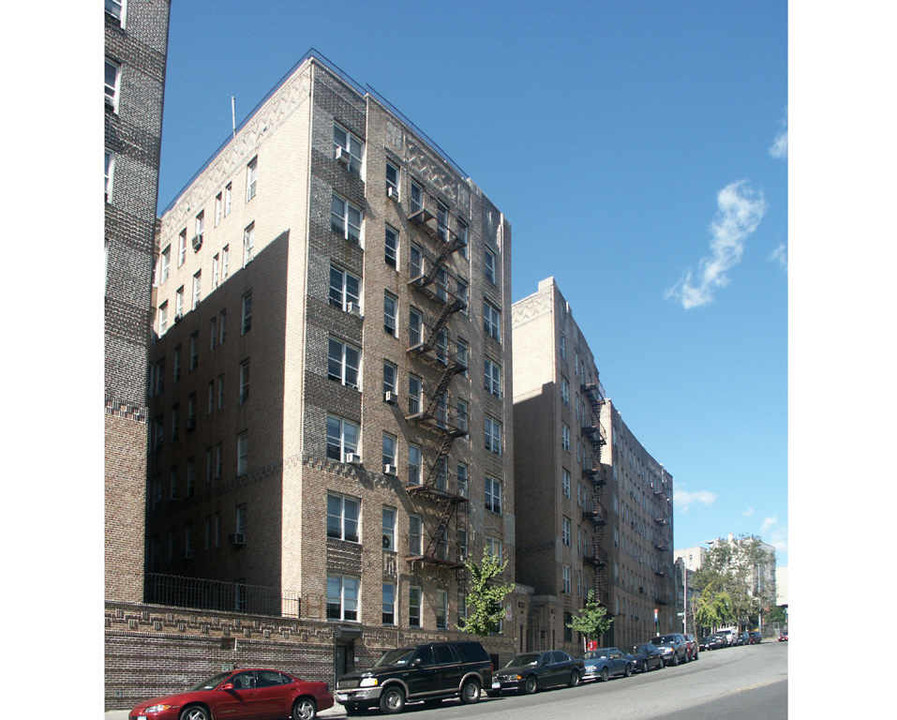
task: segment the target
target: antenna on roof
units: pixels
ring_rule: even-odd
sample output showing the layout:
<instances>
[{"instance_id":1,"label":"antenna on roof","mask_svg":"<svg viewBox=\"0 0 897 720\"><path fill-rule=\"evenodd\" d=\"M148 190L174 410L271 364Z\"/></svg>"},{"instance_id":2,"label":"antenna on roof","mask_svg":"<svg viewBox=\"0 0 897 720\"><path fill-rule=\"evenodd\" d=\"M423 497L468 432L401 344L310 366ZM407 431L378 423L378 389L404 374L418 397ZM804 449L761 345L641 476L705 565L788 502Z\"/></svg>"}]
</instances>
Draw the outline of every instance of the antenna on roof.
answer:
<instances>
[{"instance_id":1,"label":"antenna on roof","mask_svg":"<svg viewBox=\"0 0 897 720\"><path fill-rule=\"evenodd\" d=\"M235 96L232 95L231 99L232 121L232 137L235 137Z\"/></svg>"}]
</instances>

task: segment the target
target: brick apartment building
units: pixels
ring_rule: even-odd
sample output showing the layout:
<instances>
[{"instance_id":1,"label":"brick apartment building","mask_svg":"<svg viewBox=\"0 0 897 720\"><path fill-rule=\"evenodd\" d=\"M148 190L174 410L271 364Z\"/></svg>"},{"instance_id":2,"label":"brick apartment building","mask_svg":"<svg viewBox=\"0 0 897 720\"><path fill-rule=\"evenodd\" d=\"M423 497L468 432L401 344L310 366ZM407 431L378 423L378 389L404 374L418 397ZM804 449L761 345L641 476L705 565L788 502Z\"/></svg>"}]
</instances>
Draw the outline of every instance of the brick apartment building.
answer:
<instances>
[{"instance_id":1,"label":"brick apartment building","mask_svg":"<svg viewBox=\"0 0 897 720\"><path fill-rule=\"evenodd\" d=\"M625 647L654 635L653 608L658 606L660 631L672 631L672 529L671 478L644 450L623 422L604 392L594 356L553 277L540 282L537 292L513 304L514 404L515 435L529 439L515 445L515 473L518 500L517 581L533 587L528 624L527 649L562 647L572 652L582 651L581 641L565 625L582 606L590 588L615 619L603 642ZM657 493L649 484L656 481Z\"/></svg>"},{"instance_id":2,"label":"brick apartment building","mask_svg":"<svg viewBox=\"0 0 897 720\"><path fill-rule=\"evenodd\" d=\"M336 675L380 649L453 630L465 606L464 558L490 552L507 558L512 579L515 550L510 324L511 232L505 216L453 162L385 100L352 80L316 53L310 53L277 85L191 181L161 217L153 298L155 340L150 359L150 445L147 490L147 602L297 616L333 629ZM504 631L492 650L514 651L527 604L522 594L509 602Z\"/></svg>"},{"instance_id":3,"label":"brick apartment building","mask_svg":"<svg viewBox=\"0 0 897 720\"><path fill-rule=\"evenodd\" d=\"M143 597L145 493L147 461L147 367L152 317L150 287L154 257L154 233L170 0L105 0L105 294L104 327L105 349L105 599L138 603Z\"/></svg>"}]
</instances>

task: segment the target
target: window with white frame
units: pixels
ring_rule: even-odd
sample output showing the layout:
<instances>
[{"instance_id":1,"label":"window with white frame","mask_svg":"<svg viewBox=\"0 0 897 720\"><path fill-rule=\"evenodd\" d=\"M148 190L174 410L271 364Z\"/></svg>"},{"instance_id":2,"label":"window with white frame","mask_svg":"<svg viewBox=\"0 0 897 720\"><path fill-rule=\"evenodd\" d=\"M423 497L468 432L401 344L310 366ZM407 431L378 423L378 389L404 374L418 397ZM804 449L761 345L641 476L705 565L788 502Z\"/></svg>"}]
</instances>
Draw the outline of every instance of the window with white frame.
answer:
<instances>
[{"instance_id":1,"label":"window with white frame","mask_svg":"<svg viewBox=\"0 0 897 720\"><path fill-rule=\"evenodd\" d=\"M254 253L254 222L252 222L244 229L243 236L243 265L244 267L252 261Z\"/></svg>"},{"instance_id":2,"label":"window with white frame","mask_svg":"<svg viewBox=\"0 0 897 720\"><path fill-rule=\"evenodd\" d=\"M441 202L437 202L437 234L443 242L447 242L449 230L448 227L448 218L449 214L448 207Z\"/></svg>"},{"instance_id":3,"label":"window with white frame","mask_svg":"<svg viewBox=\"0 0 897 720\"><path fill-rule=\"evenodd\" d=\"M244 431L238 434L236 446L237 448L237 458L236 473L238 477L248 474L248 461L249 443L248 432Z\"/></svg>"},{"instance_id":4,"label":"window with white frame","mask_svg":"<svg viewBox=\"0 0 897 720\"><path fill-rule=\"evenodd\" d=\"M408 460L409 472L408 483L414 485L420 485L422 482L422 452L420 446L413 444L409 444L408 455Z\"/></svg>"},{"instance_id":5,"label":"window with white frame","mask_svg":"<svg viewBox=\"0 0 897 720\"><path fill-rule=\"evenodd\" d=\"M200 211L195 217L195 230L193 243L195 248L199 247L202 243L204 230L204 211Z\"/></svg>"},{"instance_id":6,"label":"window with white frame","mask_svg":"<svg viewBox=\"0 0 897 720\"><path fill-rule=\"evenodd\" d=\"M419 245L412 244L409 253L409 276L413 279L420 277L424 274L424 269L423 252Z\"/></svg>"},{"instance_id":7,"label":"window with white frame","mask_svg":"<svg viewBox=\"0 0 897 720\"><path fill-rule=\"evenodd\" d=\"M361 240L363 213L361 209L334 193L331 204L331 229L345 239L360 244Z\"/></svg>"},{"instance_id":8,"label":"window with white frame","mask_svg":"<svg viewBox=\"0 0 897 720\"><path fill-rule=\"evenodd\" d=\"M398 297L387 291L384 291L384 329L389 335L397 336L397 327Z\"/></svg>"},{"instance_id":9,"label":"window with white frame","mask_svg":"<svg viewBox=\"0 0 897 720\"><path fill-rule=\"evenodd\" d=\"M409 555L415 556L419 556L423 554L422 535L422 521L420 516L416 515L409 515Z\"/></svg>"},{"instance_id":10,"label":"window with white frame","mask_svg":"<svg viewBox=\"0 0 897 720\"><path fill-rule=\"evenodd\" d=\"M217 227L220 223L222 217L223 207L223 196L221 191L216 195L215 199L214 222L214 226Z\"/></svg>"},{"instance_id":11,"label":"window with white frame","mask_svg":"<svg viewBox=\"0 0 897 720\"><path fill-rule=\"evenodd\" d=\"M111 202L113 187L115 160L115 154L109 150L105 150L104 173L104 199L106 203Z\"/></svg>"},{"instance_id":12,"label":"window with white frame","mask_svg":"<svg viewBox=\"0 0 897 720\"><path fill-rule=\"evenodd\" d=\"M382 625L396 625L396 584L384 582L382 585Z\"/></svg>"},{"instance_id":13,"label":"window with white frame","mask_svg":"<svg viewBox=\"0 0 897 720\"><path fill-rule=\"evenodd\" d=\"M331 264L330 272L329 302L333 306L345 311L349 310L349 302L355 308L360 308L360 279L348 272Z\"/></svg>"},{"instance_id":14,"label":"window with white frame","mask_svg":"<svg viewBox=\"0 0 897 720\"><path fill-rule=\"evenodd\" d=\"M358 600L360 584L360 578L338 575L327 575L326 616L328 620L348 621L355 622L359 621L358 612Z\"/></svg>"},{"instance_id":15,"label":"window with white frame","mask_svg":"<svg viewBox=\"0 0 897 720\"><path fill-rule=\"evenodd\" d=\"M484 479L485 495L485 506L487 510L500 515L502 512L502 484L500 480L486 476Z\"/></svg>"},{"instance_id":16,"label":"window with white frame","mask_svg":"<svg viewBox=\"0 0 897 720\"><path fill-rule=\"evenodd\" d=\"M469 406L467 401L459 398L456 402L456 423L458 428L466 433L469 428Z\"/></svg>"},{"instance_id":17,"label":"window with white frame","mask_svg":"<svg viewBox=\"0 0 897 720\"><path fill-rule=\"evenodd\" d=\"M456 339L456 362L463 367L463 371L461 373L464 377L468 377L469 357L469 346L467 342L461 339Z\"/></svg>"},{"instance_id":18,"label":"window with white frame","mask_svg":"<svg viewBox=\"0 0 897 720\"><path fill-rule=\"evenodd\" d=\"M421 412L421 403L422 381L420 377L413 374L409 374L408 398L409 414L414 415Z\"/></svg>"},{"instance_id":19,"label":"window with white frame","mask_svg":"<svg viewBox=\"0 0 897 720\"><path fill-rule=\"evenodd\" d=\"M565 516L562 519L562 541L564 546L570 547L572 540L572 528L571 519Z\"/></svg>"},{"instance_id":20,"label":"window with white frame","mask_svg":"<svg viewBox=\"0 0 897 720\"><path fill-rule=\"evenodd\" d=\"M389 267L397 268L398 263L399 241L399 236L398 231L389 225L385 225L385 240L384 261Z\"/></svg>"},{"instance_id":21,"label":"window with white frame","mask_svg":"<svg viewBox=\"0 0 897 720\"><path fill-rule=\"evenodd\" d=\"M382 509L382 546L384 550L393 552L397 550L396 541L396 523L397 513L396 508L385 506Z\"/></svg>"},{"instance_id":22,"label":"window with white frame","mask_svg":"<svg viewBox=\"0 0 897 720\"><path fill-rule=\"evenodd\" d=\"M384 360L383 367L383 393L390 392L395 395L397 392L397 366L389 361Z\"/></svg>"},{"instance_id":23,"label":"window with white frame","mask_svg":"<svg viewBox=\"0 0 897 720\"><path fill-rule=\"evenodd\" d=\"M409 589L409 627L421 628L421 610L422 592L420 587L411 586Z\"/></svg>"},{"instance_id":24,"label":"window with white frame","mask_svg":"<svg viewBox=\"0 0 897 720\"><path fill-rule=\"evenodd\" d=\"M224 217L228 217L231 212L232 206L232 183L230 182L225 186L224 195Z\"/></svg>"},{"instance_id":25,"label":"window with white frame","mask_svg":"<svg viewBox=\"0 0 897 720\"><path fill-rule=\"evenodd\" d=\"M496 268L496 255L489 249L484 247L484 273L487 280L494 285L497 283Z\"/></svg>"},{"instance_id":26,"label":"window with white frame","mask_svg":"<svg viewBox=\"0 0 897 720\"><path fill-rule=\"evenodd\" d=\"M501 422L486 415L484 419L484 431L485 449L498 455L502 455L502 426Z\"/></svg>"},{"instance_id":27,"label":"window with white frame","mask_svg":"<svg viewBox=\"0 0 897 720\"><path fill-rule=\"evenodd\" d=\"M247 164L246 181L247 188L246 197L246 201L248 202L254 198L257 193L257 168L258 164L257 157L255 157Z\"/></svg>"},{"instance_id":28,"label":"window with white frame","mask_svg":"<svg viewBox=\"0 0 897 720\"><path fill-rule=\"evenodd\" d=\"M352 542L359 542L360 499L333 492L327 492L327 537Z\"/></svg>"},{"instance_id":29,"label":"window with white frame","mask_svg":"<svg viewBox=\"0 0 897 720\"><path fill-rule=\"evenodd\" d=\"M360 429L357 423L334 416L328 415L327 420L326 451L326 458L340 462L346 462L346 456L350 454L357 455Z\"/></svg>"},{"instance_id":30,"label":"window with white frame","mask_svg":"<svg viewBox=\"0 0 897 720\"><path fill-rule=\"evenodd\" d=\"M382 464L385 466L389 465L395 468L396 464L396 455L397 437L391 434L384 432L382 436Z\"/></svg>"},{"instance_id":31,"label":"window with white frame","mask_svg":"<svg viewBox=\"0 0 897 720\"><path fill-rule=\"evenodd\" d=\"M239 404L242 405L248 401L250 389L250 360L247 358L241 362L239 376Z\"/></svg>"},{"instance_id":32,"label":"window with white frame","mask_svg":"<svg viewBox=\"0 0 897 720\"><path fill-rule=\"evenodd\" d=\"M457 533L457 539L459 558L463 563L468 557L468 537L467 530L463 528L458 528Z\"/></svg>"},{"instance_id":33,"label":"window with white frame","mask_svg":"<svg viewBox=\"0 0 897 720\"><path fill-rule=\"evenodd\" d=\"M501 398L501 365L486 357L484 363L484 386L487 392L497 397Z\"/></svg>"},{"instance_id":34,"label":"window with white frame","mask_svg":"<svg viewBox=\"0 0 897 720\"><path fill-rule=\"evenodd\" d=\"M352 133L335 123L333 129L333 139L334 157L345 163L349 171L360 175L362 169L364 149L364 142Z\"/></svg>"},{"instance_id":35,"label":"window with white frame","mask_svg":"<svg viewBox=\"0 0 897 720\"><path fill-rule=\"evenodd\" d=\"M328 378L351 388L358 388L358 382L361 350L357 348L334 338L330 338L328 345Z\"/></svg>"},{"instance_id":36,"label":"window with white frame","mask_svg":"<svg viewBox=\"0 0 897 720\"><path fill-rule=\"evenodd\" d=\"M218 252L212 256L212 289L216 289L220 282L220 261Z\"/></svg>"},{"instance_id":37,"label":"window with white frame","mask_svg":"<svg viewBox=\"0 0 897 720\"><path fill-rule=\"evenodd\" d=\"M503 552L502 541L498 538L487 536L484 541L484 554L489 555L498 559L501 560L503 556Z\"/></svg>"},{"instance_id":38,"label":"window with white frame","mask_svg":"<svg viewBox=\"0 0 897 720\"><path fill-rule=\"evenodd\" d=\"M460 461L457 466L457 473L458 495L465 498L469 498L469 474L468 465Z\"/></svg>"},{"instance_id":39,"label":"window with white frame","mask_svg":"<svg viewBox=\"0 0 897 720\"><path fill-rule=\"evenodd\" d=\"M484 299L483 304L483 312L484 332L497 341L501 342L501 313L499 309L495 307L492 303Z\"/></svg>"},{"instance_id":40,"label":"window with white frame","mask_svg":"<svg viewBox=\"0 0 897 720\"><path fill-rule=\"evenodd\" d=\"M105 65L104 90L105 96L105 104L111 108L114 112L118 112L118 106L120 91L121 65L117 62L109 58L105 58Z\"/></svg>"},{"instance_id":41,"label":"window with white frame","mask_svg":"<svg viewBox=\"0 0 897 720\"><path fill-rule=\"evenodd\" d=\"M114 18L119 21L120 26L124 27L125 21L126 0L105 0L105 12Z\"/></svg>"},{"instance_id":42,"label":"window with white frame","mask_svg":"<svg viewBox=\"0 0 897 720\"><path fill-rule=\"evenodd\" d=\"M222 249L221 254L221 280L224 281L228 277L229 263L229 245L225 245Z\"/></svg>"},{"instance_id":43,"label":"window with white frame","mask_svg":"<svg viewBox=\"0 0 897 720\"><path fill-rule=\"evenodd\" d=\"M562 472L562 491L565 498L571 498L571 476L570 471L563 467Z\"/></svg>"},{"instance_id":44,"label":"window with white frame","mask_svg":"<svg viewBox=\"0 0 897 720\"><path fill-rule=\"evenodd\" d=\"M386 165L385 173L386 191L389 196L391 190L392 192L392 197L397 200L399 199L399 184L400 178L399 167L387 160Z\"/></svg>"},{"instance_id":45,"label":"window with white frame","mask_svg":"<svg viewBox=\"0 0 897 720\"><path fill-rule=\"evenodd\" d=\"M463 304L461 312L466 315L469 313L469 286L466 280L460 278L456 278L456 296Z\"/></svg>"},{"instance_id":46,"label":"window with white frame","mask_svg":"<svg viewBox=\"0 0 897 720\"><path fill-rule=\"evenodd\" d=\"M569 406L570 402L570 389L569 382L566 377L562 376L561 381L561 396L562 402L565 406Z\"/></svg>"},{"instance_id":47,"label":"window with white frame","mask_svg":"<svg viewBox=\"0 0 897 720\"><path fill-rule=\"evenodd\" d=\"M160 255L160 262L159 285L163 284L168 280L170 272L170 245L164 248Z\"/></svg>"},{"instance_id":48,"label":"window with white frame","mask_svg":"<svg viewBox=\"0 0 897 720\"><path fill-rule=\"evenodd\" d=\"M566 564L562 566L562 594L571 594L571 567Z\"/></svg>"},{"instance_id":49,"label":"window with white frame","mask_svg":"<svg viewBox=\"0 0 897 720\"><path fill-rule=\"evenodd\" d=\"M423 209L423 191L421 186L416 181L412 180L411 182L410 201L409 212L412 214Z\"/></svg>"},{"instance_id":50,"label":"window with white frame","mask_svg":"<svg viewBox=\"0 0 897 720\"><path fill-rule=\"evenodd\" d=\"M159 307L158 312L158 319L159 335L165 334L168 324L168 301L164 301Z\"/></svg>"},{"instance_id":51,"label":"window with white frame","mask_svg":"<svg viewBox=\"0 0 897 720\"><path fill-rule=\"evenodd\" d=\"M570 449L570 429L568 425L562 422L562 448L567 451L571 450Z\"/></svg>"},{"instance_id":52,"label":"window with white frame","mask_svg":"<svg viewBox=\"0 0 897 720\"><path fill-rule=\"evenodd\" d=\"M448 627L448 596L447 591L441 589L437 589L436 592L435 612L436 618L436 630L446 630Z\"/></svg>"},{"instance_id":53,"label":"window with white frame","mask_svg":"<svg viewBox=\"0 0 897 720\"><path fill-rule=\"evenodd\" d=\"M198 306L200 302L201 290L201 271L197 271L193 276L192 297L192 309L195 310Z\"/></svg>"},{"instance_id":54,"label":"window with white frame","mask_svg":"<svg viewBox=\"0 0 897 720\"><path fill-rule=\"evenodd\" d=\"M241 335L245 335L251 330L252 322L252 291L250 290L243 294L241 301Z\"/></svg>"},{"instance_id":55,"label":"window with white frame","mask_svg":"<svg viewBox=\"0 0 897 720\"><path fill-rule=\"evenodd\" d=\"M423 343L423 319L421 313L417 309L413 307L409 309L409 347L414 347Z\"/></svg>"}]
</instances>

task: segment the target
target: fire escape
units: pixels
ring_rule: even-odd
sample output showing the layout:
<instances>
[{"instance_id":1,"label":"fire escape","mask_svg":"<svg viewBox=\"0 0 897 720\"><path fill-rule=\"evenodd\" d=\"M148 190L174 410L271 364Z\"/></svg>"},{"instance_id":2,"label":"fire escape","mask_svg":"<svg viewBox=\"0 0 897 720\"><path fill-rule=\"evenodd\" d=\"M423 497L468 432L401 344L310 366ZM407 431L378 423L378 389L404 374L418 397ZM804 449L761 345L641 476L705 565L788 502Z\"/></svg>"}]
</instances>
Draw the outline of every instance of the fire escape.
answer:
<instances>
[{"instance_id":1,"label":"fire escape","mask_svg":"<svg viewBox=\"0 0 897 720\"><path fill-rule=\"evenodd\" d=\"M670 580L663 568L665 557L670 550L669 527L669 522L661 511L654 519L656 526L653 545L658 554L654 564L654 573L663 589L657 590L654 598L657 605L666 605L670 604L669 589ZM668 494L664 482L660 480L653 483L652 488L654 496L660 501L662 507L664 503L669 504L671 500Z\"/></svg>"},{"instance_id":2,"label":"fire escape","mask_svg":"<svg viewBox=\"0 0 897 720\"><path fill-rule=\"evenodd\" d=\"M606 443L604 431L600 421L600 413L605 400L604 390L597 379L593 382L581 384L581 391L588 403L590 412L586 413L583 419L581 430L583 437L591 446L591 461L583 470L583 477L592 483L594 502L583 510L583 519L591 521L593 528L593 546L591 554L583 558L594 567L594 587L597 600L602 604L606 604L610 596L608 559L605 547L605 528L607 524L607 516L602 503L602 490L606 482L601 464L601 449Z\"/></svg>"},{"instance_id":3,"label":"fire escape","mask_svg":"<svg viewBox=\"0 0 897 720\"><path fill-rule=\"evenodd\" d=\"M407 351L410 358L427 371L426 404L417 412L406 416L406 421L414 422L428 434L435 453L421 484L409 483L406 490L412 497L431 506L437 517L435 528L428 538L422 554L407 557L407 562L462 570L464 558L460 547L452 553L449 534L454 517L456 531L468 531L468 500L458 478L454 478L454 488L450 487L448 457L455 440L468 434L468 419L448 409L448 391L453 377L467 370L467 359L449 351L447 323L452 316L466 307L465 299L449 291L449 272L445 264L450 255L466 246L461 238L450 231L447 225L447 216L438 216L423 207L409 215L409 222L417 227L436 250L422 259L419 267L413 269L408 286L427 302L432 311L425 314L422 324ZM463 583L463 573L458 573L459 584Z\"/></svg>"}]
</instances>

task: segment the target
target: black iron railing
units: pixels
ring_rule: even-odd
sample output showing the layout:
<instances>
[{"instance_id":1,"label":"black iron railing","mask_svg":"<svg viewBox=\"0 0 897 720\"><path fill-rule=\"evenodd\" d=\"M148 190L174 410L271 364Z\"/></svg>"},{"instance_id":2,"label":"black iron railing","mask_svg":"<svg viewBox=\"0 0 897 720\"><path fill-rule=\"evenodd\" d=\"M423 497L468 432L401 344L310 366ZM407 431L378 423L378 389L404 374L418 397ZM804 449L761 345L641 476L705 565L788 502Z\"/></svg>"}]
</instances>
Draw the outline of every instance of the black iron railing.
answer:
<instances>
[{"instance_id":1,"label":"black iron railing","mask_svg":"<svg viewBox=\"0 0 897 720\"><path fill-rule=\"evenodd\" d=\"M300 617L300 598L296 596L285 596L275 588L243 583L152 573L147 573L145 580L145 601L149 603L196 609L228 611L262 615Z\"/></svg>"}]
</instances>

